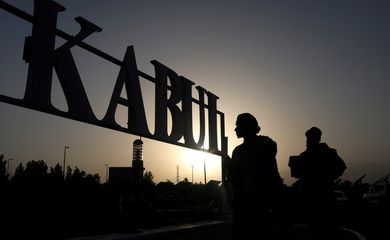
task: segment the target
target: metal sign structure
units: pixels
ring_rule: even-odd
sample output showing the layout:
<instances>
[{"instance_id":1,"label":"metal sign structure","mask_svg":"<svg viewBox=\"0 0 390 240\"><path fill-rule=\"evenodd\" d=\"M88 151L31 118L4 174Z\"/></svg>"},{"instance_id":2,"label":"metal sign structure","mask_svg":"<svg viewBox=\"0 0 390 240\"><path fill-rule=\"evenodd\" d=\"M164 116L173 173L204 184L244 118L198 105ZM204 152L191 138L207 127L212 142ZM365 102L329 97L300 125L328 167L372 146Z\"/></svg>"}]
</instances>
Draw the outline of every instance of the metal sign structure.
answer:
<instances>
[{"instance_id":1,"label":"metal sign structure","mask_svg":"<svg viewBox=\"0 0 390 240\"><path fill-rule=\"evenodd\" d=\"M26 88L23 99L18 99L0 94L0 101L11 104L111 129L193 149L206 151L213 154L223 156L227 155L227 138L225 134L224 114L217 109L217 96L200 86L195 87L198 94L198 99L191 97L194 83L156 60L150 61L155 70L155 77L150 76L138 70L133 46L127 47L124 59L121 61L87 44L82 41L92 34L101 31L101 28L81 17L74 18L82 28L74 37L56 28L58 13L66 9L53 0L34 0L34 11L33 16L1 0L0 7L18 17L32 23L32 35L25 38L23 59L29 64L28 69ZM89 101L71 51L75 45L119 66L120 70L118 75L107 111L101 120L96 117ZM154 133L150 132L148 127L140 84L141 78L155 83L155 120ZM58 109L51 103L52 77L55 70L68 106L67 112ZM115 120L116 109L120 104L128 109L128 122L127 127L120 126ZM195 139L193 127L193 104L197 104L199 108L199 137ZM67 41L56 49L55 45L56 37L61 37ZM168 129L168 114L171 114L171 130ZM122 97L120 92L124 89L127 94L127 98ZM206 134L206 109L208 117L208 131ZM208 139L208 147L204 144L207 135ZM218 131L218 119L220 127Z\"/></svg>"}]
</instances>

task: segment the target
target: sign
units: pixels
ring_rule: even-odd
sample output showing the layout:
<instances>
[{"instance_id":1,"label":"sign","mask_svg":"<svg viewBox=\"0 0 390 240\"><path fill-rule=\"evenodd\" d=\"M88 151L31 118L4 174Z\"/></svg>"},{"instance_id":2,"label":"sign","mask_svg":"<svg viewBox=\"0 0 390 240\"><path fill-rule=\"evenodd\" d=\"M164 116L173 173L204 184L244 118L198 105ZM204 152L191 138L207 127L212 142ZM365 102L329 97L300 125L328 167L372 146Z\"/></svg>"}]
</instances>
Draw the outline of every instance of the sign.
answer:
<instances>
[{"instance_id":1,"label":"sign","mask_svg":"<svg viewBox=\"0 0 390 240\"><path fill-rule=\"evenodd\" d=\"M202 149L211 153L223 156L227 154L227 140L224 129L224 114L217 110L217 104L218 96L200 86L196 86L197 99L192 97L192 91L195 84L191 80L179 75L173 70L155 60L151 61L155 71L154 78L138 70L133 46L128 46L123 60L121 61L83 42L90 35L101 31L101 28L81 17L74 18L81 27L80 32L73 36L57 29L57 15L66 8L51 0L34 0L34 12L33 16L12 6L4 1L0 1L1 8L23 19L32 23L32 34L25 39L23 59L29 64L27 78L26 89L23 99L18 99L0 94L0 101L11 104L103 127L156 140L198 150ZM101 120L96 117L89 101L71 51L76 45L119 66L120 70L118 75L107 111ZM150 131L147 123L140 83L141 78L155 83L155 121L154 132ZM68 106L67 112L58 109L51 103L52 78L54 70L57 75ZM128 126L124 127L115 122L115 115L118 105L126 106L128 113ZM193 104L199 105L199 137L195 138L193 128ZM64 44L55 49L56 36L67 40ZM168 114L171 114L172 121L170 130L168 128ZM127 94L127 98L122 98L121 93L124 88ZM208 131L206 134L206 110L207 114ZM208 139L208 146L205 146L206 135ZM216 129L220 121L220 130Z\"/></svg>"}]
</instances>

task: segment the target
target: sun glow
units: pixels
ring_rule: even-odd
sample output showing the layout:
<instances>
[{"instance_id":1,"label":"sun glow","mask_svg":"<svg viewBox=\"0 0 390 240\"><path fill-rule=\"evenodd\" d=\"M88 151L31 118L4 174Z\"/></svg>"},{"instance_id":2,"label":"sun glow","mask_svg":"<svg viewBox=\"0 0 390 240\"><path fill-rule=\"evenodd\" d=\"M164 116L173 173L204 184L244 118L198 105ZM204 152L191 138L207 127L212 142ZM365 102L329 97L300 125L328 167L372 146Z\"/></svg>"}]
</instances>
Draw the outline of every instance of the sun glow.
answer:
<instances>
[{"instance_id":1,"label":"sun glow","mask_svg":"<svg viewBox=\"0 0 390 240\"><path fill-rule=\"evenodd\" d=\"M193 150L185 148L181 150L181 157L185 166L181 167L187 170L187 176L191 176L189 178L187 177L189 181L192 181L192 170L193 172L193 182L196 183L202 182L201 183L207 182L213 180L221 181L221 157L217 155L207 153L207 152Z\"/></svg>"}]
</instances>

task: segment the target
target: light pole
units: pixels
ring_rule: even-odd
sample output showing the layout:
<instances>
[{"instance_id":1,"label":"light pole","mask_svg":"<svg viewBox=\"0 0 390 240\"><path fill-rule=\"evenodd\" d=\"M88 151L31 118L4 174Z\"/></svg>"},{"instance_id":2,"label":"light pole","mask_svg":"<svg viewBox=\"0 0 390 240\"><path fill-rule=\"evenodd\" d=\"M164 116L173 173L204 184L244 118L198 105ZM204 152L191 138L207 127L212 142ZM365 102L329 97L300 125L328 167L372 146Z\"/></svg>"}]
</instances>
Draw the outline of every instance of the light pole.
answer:
<instances>
[{"instance_id":1,"label":"light pole","mask_svg":"<svg viewBox=\"0 0 390 240\"><path fill-rule=\"evenodd\" d=\"M65 146L64 149L64 157L63 168L63 172L64 178L65 180L66 172L66 150L70 148L71 147Z\"/></svg>"},{"instance_id":2,"label":"light pole","mask_svg":"<svg viewBox=\"0 0 390 240\"><path fill-rule=\"evenodd\" d=\"M105 164L106 168L106 184L108 180L108 164Z\"/></svg>"},{"instance_id":3,"label":"light pole","mask_svg":"<svg viewBox=\"0 0 390 240\"><path fill-rule=\"evenodd\" d=\"M192 185L193 183L193 170L194 166L192 165L191 164L192 172Z\"/></svg>"},{"instance_id":4,"label":"light pole","mask_svg":"<svg viewBox=\"0 0 390 240\"><path fill-rule=\"evenodd\" d=\"M204 159L204 184L206 185L207 184L206 173L206 161L204 157L203 161Z\"/></svg>"},{"instance_id":5,"label":"light pole","mask_svg":"<svg viewBox=\"0 0 390 240\"><path fill-rule=\"evenodd\" d=\"M204 163L204 183L206 186L207 181L206 176L206 160L205 151L203 147L203 144L201 148L202 154L202 155Z\"/></svg>"}]
</instances>

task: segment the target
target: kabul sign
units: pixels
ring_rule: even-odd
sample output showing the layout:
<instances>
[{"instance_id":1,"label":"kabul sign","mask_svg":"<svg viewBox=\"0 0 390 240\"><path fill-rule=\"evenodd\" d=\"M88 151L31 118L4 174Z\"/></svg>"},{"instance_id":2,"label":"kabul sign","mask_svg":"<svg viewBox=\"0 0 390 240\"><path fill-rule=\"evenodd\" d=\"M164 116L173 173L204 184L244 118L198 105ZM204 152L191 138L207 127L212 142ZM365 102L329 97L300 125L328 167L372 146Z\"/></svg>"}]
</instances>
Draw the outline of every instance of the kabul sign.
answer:
<instances>
[{"instance_id":1,"label":"kabul sign","mask_svg":"<svg viewBox=\"0 0 390 240\"><path fill-rule=\"evenodd\" d=\"M137 69L135 54L132 45L127 48L123 62L83 42L89 35L101 31L101 28L81 17L74 18L82 28L74 37L56 28L58 13L65 10L63 6L51 0L34 0L34 11L33 16L3 1L0 1L1 8L23 19L32 23L32 35L25 38L23 59L29 64L28 68L26 88L23 99L18 99L0 94L0 101L11 104L115 130L193 149L202 150L222 156L227 154L227 140L224 129L224 114L217 110L217 96L200 86L195 87L198 94L198 99L192 98L193 82L155 60L151 61L155 71L155 79ZM74 46L78 46L119 66L120 69L106 113L101 120L96 117L89 101L71 51ZM155 129L152 134L148 128L140 82L140 77L155 83ZM51 99L53 69L56 73L68 106L68 112L62 111L54 107ZM115 115L118 105L126 106L128 113L128 123L126 128L116 122ZM193 127L193 104L199 104L199 137L195 139ZM206 137L206 108L208 112L208 148L204 145ZM57 35L67 41L56 49L55 43ZM170 131L168 127L168 111L171 115L172 121ZM120 96L124 88L127 95L127 99ZM220 119L220 131L216 128ZM219 139L221 146L217 148ZM207 104L204 102L207 97Z\"/></svg>"}]
</instances>

